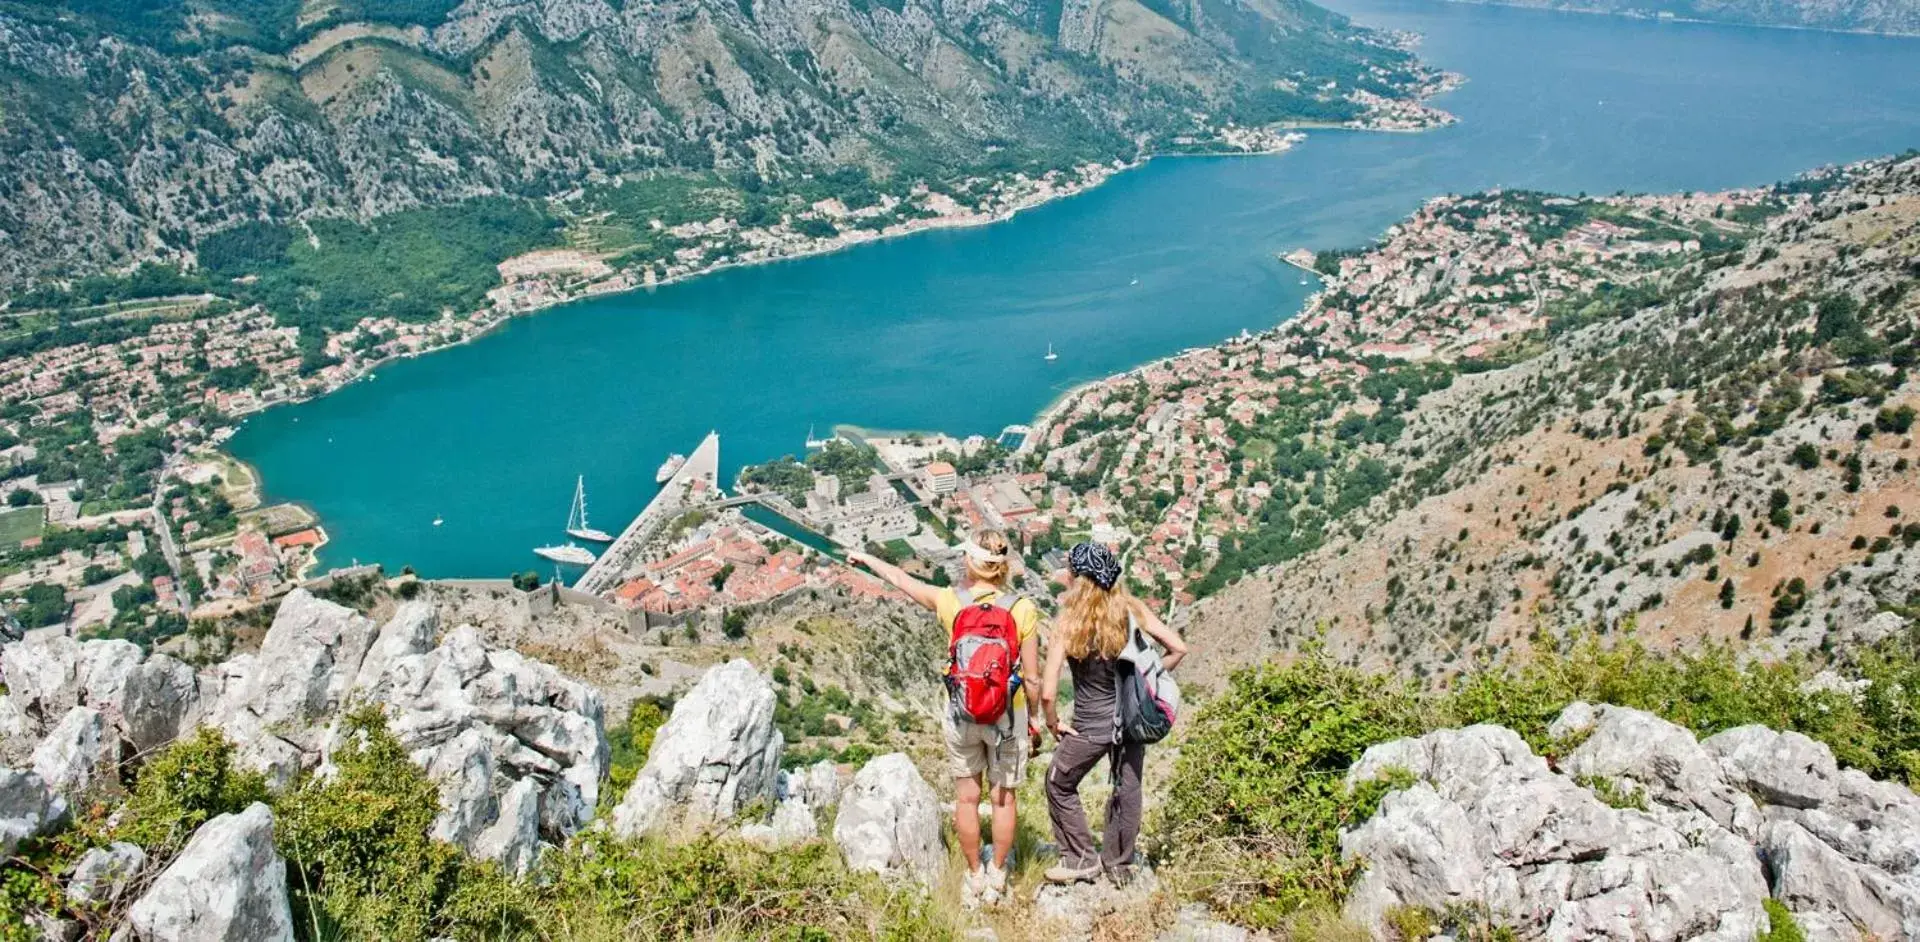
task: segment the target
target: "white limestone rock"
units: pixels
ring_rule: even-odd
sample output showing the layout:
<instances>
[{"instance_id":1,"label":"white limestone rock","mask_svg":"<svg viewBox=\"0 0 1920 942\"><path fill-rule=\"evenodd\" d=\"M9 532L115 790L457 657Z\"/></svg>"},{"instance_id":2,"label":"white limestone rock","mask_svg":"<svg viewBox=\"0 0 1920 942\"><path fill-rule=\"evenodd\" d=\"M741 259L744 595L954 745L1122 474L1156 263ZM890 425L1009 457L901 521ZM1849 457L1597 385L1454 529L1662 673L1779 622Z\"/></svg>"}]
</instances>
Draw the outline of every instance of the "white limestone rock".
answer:
<instances>
[{"instance_id":1,"label":"white limestone rock","mask_svg":"<svg viewBox=\"0 0 1920 942\"><path fill-rule=\"evenodd\" d=\"M1553 772L1515 733L1500 727L1477 726L1382 744L1368 750L1349 773L1349 783L1377 777L1393 766L1412 772L1420 781L1385 798L1375 816L1341 837L1343 857L1365 865L1346 905L1347 917L1382 932L1387 911L1400 904L1442 908L1463 903L1485 906L1497 920L1549 938L1628 938L1650 942L1749 942L1765 923L1761 866L1745 842L1693 807L1666 807L1658 814L1608 807L1567 776ZM1637 768L1627 757L1608 767Z\"/></svg>"},{"instance_id":2,"label":"white limestone rock","mask_svg":"<svg viewBox=\"0 0 1920 942\"><path fill-rule=\"evenodd\" d=\"M167 744L193 728L199 703L197 678L191 666L164 654L155 654L148 657L127 676L117 698L102 705L124 739L131 744L137 754L147 754Z\"/></svg>"},{"instance_id":3,"label":"white limestone rock","mask_svg":"<svg viewBox=\"0 0 1920 942\"><path fill-rule=\"evenodd\" d=\"M613 814L612 828L622 836L635 836L677 826L698 827L730 820L753 802L772 799L784 741L772 722L776 697L770 683L748 661L738 659L709 669L688 695L676 704L671 717L657 731L645 765Z\"/></svg>"},{"instance_id":4,"label":"white limestone rock","mask_svg":"<svg viewBox=\"0 0 1920 942\"><path fill-rule=\"evenodd\" d=\"M65 635L37 633L0 648L0 678L4 681L13 704L33 723L36 732L50 726L81 702L84 680L80 672L81 655L79 642Z\"/></svg>"},{"instance_id":5,"label":"white limestone rock","mask_svg":"<svg viewBox=\"0 0 1920 942\"><path fill-rule=\"evenodd\" d=\"M296 589L283 600L257 654L246 664L244 672L226 683L209 719L237 744L237 759L243 766L265 772L271 785L282 788L304 767L311 767L320 755L322 728L343 707L375 631L370 621L352 610Z\"/></svg>"},{"instance_id":6,"label":"white limestone rock","mask_svg":"<svg viewBox=\"0 0 1920 942\"><path fill-rule=\"evenodd\" d=\"M738 832L742 839L769 849L776 849L798 844L818 837L818 828L813 809L804 801L796 797L789 797L778 804L766 822L747 822L739 827Z\"/></svg>"},{"instance_id":7,"label":"white limestone rock","mask_svg":"<svg viewBox=\"0 0 1920 942\"><path fill-rule=\"evenodd\" d=\"M809 768L791 773L782 773L784 786L781 796L798 799L813 809L831 808L838 800L841 789L840 774L836 764L828 760L821 760Z\"/></svg>"},{"instance_id":8,"label":"white limestone rock","mask_svg":"<svg viewBox=\"0 0 1920 942\"><path fill-rule=\"evenodd\" d=\"M1729 781L1718 758L1687 730L1647 712L1618 706L1577 703L1568 706L1549 728L1549 734L1560 740L1585 735L1580 744L1560 760L1560 771L1576 778L1594 777L1609 780L1629 791L1637 791L1662 804L1700 811L1722 827L1749 838L1757 834L1761 823L1758 808L1752 798Z\"/></svg>"},{"instance_id":9,"label":"white limestone rock","mask_svg":"<svg viewBox=\"0 0 1920 942\"><path fill-rule=\"evenodd\" d=\"M32 758L33 771L53 790L74 799L93 786L109 787L118 783L117 761L118 757L117 741L110 732L103 714L91 708L76 706L67 713L34 751Z\"/></svg>"},{"instance_id":10,"label":"white limestone rock","mask_svg":"<svg viewBox=\"0 0 1920 942\"><path fill-rule=\"evenodd\" d=\"M48 832L66 818L68 808L66 800L33 771L0 768L0 857L11 855L21 842Z\"/></svg>"},{"instance_id":11,"label":"white limestone rock","mask_svg":"<svg viewBox=\"0 0 1920 942\"><path fill-rule=\"evenodd\" d=\"M1838 794L1838 766L1829 748L1799 733L1775 731L1760 725L1748 725L1724 731L1703 741L1702 747L1718 757L1728 778L1766 803L1795 808L1814 808L1833 800Z\"/></svg>"},{"instance_id":12,"label":"white limestone rock","mask_svg":"<svg viewBox=\"0 0 1920 942\"><path fill-rule=\"evenodd\" d=\"M274 850L272 813L265 804L255 803L242 812L217 816L202 826L179 854L128 911L124 930L137 942L280 942L294 938L283 861Z\"/></svg>"},{"instance_id":13,"label":"white limestone rock","mask_svg":"<svg viewBox=\"0 0 1920 942\"><path fill-rule=\"evenodd\" d=\"M857 773L841 799L832 834L850 868L894 875L907 875L928 883L936 879L947 857L942 846L943 813L938 797L904 753L893 753L873 759Z\"/></svg>"},{"instance_id":14,"label":"white limestone rock","mask_svg":"<svg viewBox=\"0 0 1920 942\"><path fill-rule=\"evenodd\" d=\"M475 857L498 862L509 873L517 876L526 874L537 860L541 847L540 836L539 785L533 778L523 778L514 783L500 800L498 813L493 823L473 840L471 847Z\"/></svg>"},{"instance_id":15,"label":"white limestone rock","mask_svg":"<svg viewBox=\"0 0 1920 942\"><path fill-rule=\"evenodd\" d=\"M67 881L66 892L70 900L83 906L104 906L113 902L123 895L147 864L148 856L139 846L125 842L115 842L107 847L89 849L75 864Z\"/></svg>"}]
</instances>

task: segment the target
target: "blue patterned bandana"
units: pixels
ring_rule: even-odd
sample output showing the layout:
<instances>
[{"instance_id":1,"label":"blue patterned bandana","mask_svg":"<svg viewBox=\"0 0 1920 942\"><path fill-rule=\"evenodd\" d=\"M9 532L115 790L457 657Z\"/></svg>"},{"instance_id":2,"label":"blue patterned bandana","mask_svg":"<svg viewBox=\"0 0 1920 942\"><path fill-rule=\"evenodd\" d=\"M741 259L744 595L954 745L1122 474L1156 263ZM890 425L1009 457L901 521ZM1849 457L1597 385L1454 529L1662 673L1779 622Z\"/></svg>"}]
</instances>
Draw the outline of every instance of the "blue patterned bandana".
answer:
<instances>
[{"instance_id":1,"label":"blue patterned bandana","mask_svg":"<svg viewBox=\"0 0 1920 942\"><path fill-rule=\"evenodd\" d=\"M1070 573L1088 578L1104 590L1111 590L1117 582L1121 574L1121 567L1115 556L1104 546L1090 542L1081 542L1069 551L1068 566Z\"/></svg>"}]
</instances>

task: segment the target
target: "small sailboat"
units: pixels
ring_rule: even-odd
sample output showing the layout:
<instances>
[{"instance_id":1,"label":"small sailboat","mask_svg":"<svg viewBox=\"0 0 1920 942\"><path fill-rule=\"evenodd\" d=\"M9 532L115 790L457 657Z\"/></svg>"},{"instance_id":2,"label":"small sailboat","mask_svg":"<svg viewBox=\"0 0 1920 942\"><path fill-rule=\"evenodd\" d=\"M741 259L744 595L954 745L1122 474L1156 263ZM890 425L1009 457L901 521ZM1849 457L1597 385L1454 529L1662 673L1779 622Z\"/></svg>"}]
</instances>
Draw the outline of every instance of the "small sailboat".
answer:
<instances>
[{"instance_id":1,"label":"small sailboat","mask_svg":"<svg viewBox=\"0 0 1920 942\"><path fill-rule=\"evenodd\" d=\"M1054 351L1050 342L1049 341L1047 352L1044 358L1047 361L1054 361L1058 359L1058 354Z\"/></svg>"},{"instance_id":2,"label":"small sailboat","mask_svg":"<svg viewBox=\"0 0 1920 942\"><path fill-rule=\"evenodd\" d=\"M432 521L432 526L439 527L443 525L444 521L443 517L437 515Z\"/></svg>"},{"instance_id":3,"label":"small sailboat","mask_svg":"<svg viewBox=\"0 0 1920 942\"><path fill-rule=\"evenodd\" d=\"M815 436L814 426L810 425L805 442L806 449L811 450L818 450L826 448L830 440L817 439Z\"/></svg>"},{"instance_id":4,"label":"small sailboat","mask_svg":"<svg viewBox=\"0 0 1920 942\"><path fill-rule=\"evenodd\" d=\"M1140 284L1139 278L1135 277L1130 281L1130 286L1136 286Z\"/></svg>"},{"instance_id":5,"label":"small sailboat","mask_svg":"<svg viewBox=\"0 0 1920 942\"><path fill-rule=\"evenodd\" d=\"M579 539L597 542L609 543L615 540L613 536L601 530L591 528L588 522L584 493L584 476L577 478L575 498L568 519L566 531L569 535Z\"/></svg>"}]
</instances>

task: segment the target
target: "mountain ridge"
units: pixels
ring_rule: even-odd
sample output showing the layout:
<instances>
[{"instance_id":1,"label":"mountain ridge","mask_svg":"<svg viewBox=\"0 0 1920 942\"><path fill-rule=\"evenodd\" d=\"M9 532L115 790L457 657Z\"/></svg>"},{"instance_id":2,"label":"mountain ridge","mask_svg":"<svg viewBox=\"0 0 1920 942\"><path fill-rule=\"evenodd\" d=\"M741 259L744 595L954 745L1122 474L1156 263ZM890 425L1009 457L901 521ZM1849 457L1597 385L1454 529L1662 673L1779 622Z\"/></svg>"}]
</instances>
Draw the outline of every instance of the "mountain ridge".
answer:
<instances>
[{"instance_id":1,"label":"mountain ridge","mask_svg":"<svg viewBox=\"0 0 1920 942\"><path fill-rule=\"evenodd\" d=\"M712 170L778 185L825 169L852 167L876 182L937 181L1124 157L1228 122L1267 124L1288 118L1347 120L1367 112L1356 95L1408 96L1433 77L1393 40L1308 3L1217 0L1193 4L980 2L943 4L784 0L734 4L707 0L615 5L594 0L406 4L363 18L361 5L166 0L150 5L144 18L111 19L99 4L75 0L58 8L0 3L0 142L16 167L0 187L0 226L16 247L0 255L0 284L15 289L149 260L190 265L203 238L251 221L296 225L320 217L366 222L395 212L491 196L543 199L641 174Z\"/></svg>"}]
</instances>

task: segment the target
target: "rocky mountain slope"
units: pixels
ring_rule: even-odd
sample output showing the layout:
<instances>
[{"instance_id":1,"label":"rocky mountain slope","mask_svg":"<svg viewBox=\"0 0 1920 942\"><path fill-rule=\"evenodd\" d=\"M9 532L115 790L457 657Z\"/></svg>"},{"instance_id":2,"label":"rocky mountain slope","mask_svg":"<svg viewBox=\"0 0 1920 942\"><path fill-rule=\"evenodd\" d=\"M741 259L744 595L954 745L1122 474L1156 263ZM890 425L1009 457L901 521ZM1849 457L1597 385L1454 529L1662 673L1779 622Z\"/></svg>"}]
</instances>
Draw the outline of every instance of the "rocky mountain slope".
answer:
<instances>
[{"instance_id":1,"label":"rocky mountain slope","mask_svg":"<svg viewBox=\"0 0 1920 942\"><path fill-rule=\"evenodd\" d=\"M160 0L131 11L95 0L0 4L0 236L0 286L11 290L150 260L190 262L205 236L248 223L294 223L328 217L365 222L391 213L485 197L572 197L635 174L716 170L756 186L851 170L854 178L903 183L1116 158L1231 121L1344 120L1365 111L1355 96L1401 96L1426 79L1412 57L1388 40L1305 1L1204 0L1184 5L1121 0L923 2L919 0L676 0L654 3L595 0L430 0L399 5L288 0Z\"/></svg>"},{"instance_id":2,"label":"rocky mountain slope","mask_svg":"<svg viewBox=\"0 0 1920 942\"><path fill-rule=\"evenodd\" d=\"M1909 0L1678 0L1674 2L1646 3L1629 0L1514 0L1513 5L1650 17L1669 16L1706 21L1751 25L1888 33L1908 35L1920 34L1920 4Z\"/></svg>"},{"instance_id":3,"label":"rocky mountain slope","mask_svg":"<svg viewBox=\"0 0 1920 942\"><path fill-rule=\"evenodd\" d=\"M1920 246L1920 161L1907 156L1777 187L1763 235L1707 249L1662 250L1598 280L1574 278L1575 266L1536 261L1511 270L1503 283L1574 284L1544 308L1545 331L1522 331L1499 343L1443 348L1433 361L1464 367L1448 386L1422 395L1390 441L1360 448L1395 471L1395 483L1288 562L1259 569L1197 604L1190 615L1202 662L1215 671L1322 639L1342 658L1442 675L1575 628L1628 629L1661 644L1722 640L1773 652L1842 648L1892 634L1911 617L1920 589L1920 528L1910 519L1920 505L1913 423L1920 387L1914 378ZM1499 257L1501 241L1535 223L1526 213L1502 217L1499 196L1461 218L1514 220L1513 227L1485 227L1452 250L1406 260L1410 269L1378 290L1434 290L1470 273L1460 262ZM1459 308L1417 306L1394 330L1427 331ZM1386 327L1340 314L1298 336ZM1343 312L1369 292L1337 283L1322 311ZM1394 240L1358 264L1398 257Z\"/></svg>"}]
</instances>

